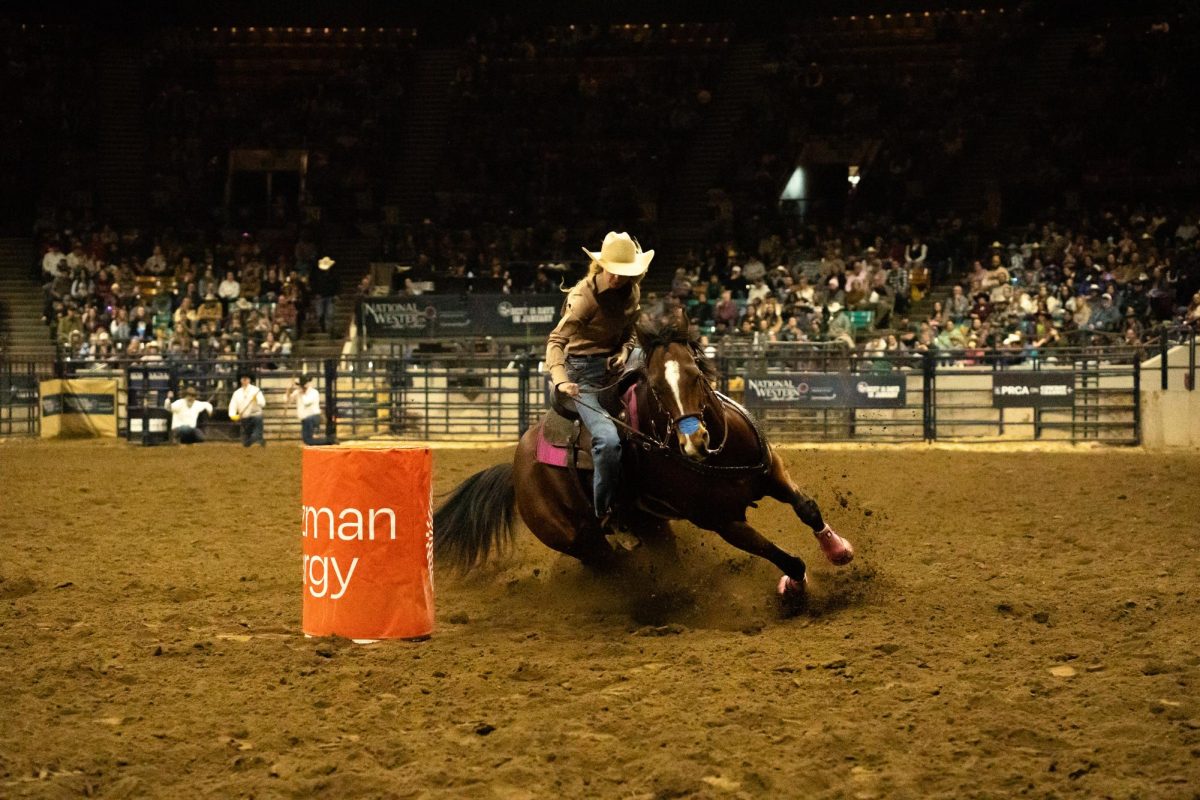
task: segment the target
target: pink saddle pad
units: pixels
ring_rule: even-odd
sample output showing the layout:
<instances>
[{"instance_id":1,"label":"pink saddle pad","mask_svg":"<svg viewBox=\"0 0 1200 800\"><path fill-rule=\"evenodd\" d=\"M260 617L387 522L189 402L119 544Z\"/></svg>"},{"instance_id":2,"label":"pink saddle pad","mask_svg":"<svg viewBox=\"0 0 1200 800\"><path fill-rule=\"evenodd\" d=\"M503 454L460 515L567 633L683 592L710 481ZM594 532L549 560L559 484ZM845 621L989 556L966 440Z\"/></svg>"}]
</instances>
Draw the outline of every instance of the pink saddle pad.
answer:
<instances>
[{"instance_id":1,"label":"pink saddle pad","mask_svg":"<svg viewBox=\"0 0 1200 800\"><path fill-rule=\"evenodd\" d=\"M538 462L552 466L564 468L568 466L568 448L564 446L557 446L550 443L545 439L543 426L538 424L537 434L536 458ZM635 386L630 386L623 397L628 413L628 423L635 430L640 430L639 423Z\"/></svg>"},{"instance_id":2,"label":"pink saddle pad","mask_svg":"<svg viewBox=\"0 0 1200 800\"><path fill-rule=\"evenodd\" d=\"M568 462L568 448L552 445L545 439L543 426L539 424L537 434L536 458L538 462L552 466L567 468Z\"/></svg>"}]
</instances>

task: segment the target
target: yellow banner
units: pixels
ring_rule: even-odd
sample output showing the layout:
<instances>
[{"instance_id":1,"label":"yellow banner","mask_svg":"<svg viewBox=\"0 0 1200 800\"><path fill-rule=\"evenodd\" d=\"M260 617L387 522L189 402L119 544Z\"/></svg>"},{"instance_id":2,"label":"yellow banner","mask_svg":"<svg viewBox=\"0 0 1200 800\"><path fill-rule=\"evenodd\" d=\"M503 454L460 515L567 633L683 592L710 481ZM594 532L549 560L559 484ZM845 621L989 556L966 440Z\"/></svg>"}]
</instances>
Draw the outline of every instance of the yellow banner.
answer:
<instances>
[{"instance_id":1,"label":"yellow banner","mask_svg":"<svg viewBox=\"0 0 1200 800\"><path fill-rule=\"evenodd\" d=\"M41 411L41 434L42 438L63 437L115 437L117 433L116 401L117 397L117 382L111 379L89 378L82 379L42 381L40 385Z\"/></svg>"}]
</instances>

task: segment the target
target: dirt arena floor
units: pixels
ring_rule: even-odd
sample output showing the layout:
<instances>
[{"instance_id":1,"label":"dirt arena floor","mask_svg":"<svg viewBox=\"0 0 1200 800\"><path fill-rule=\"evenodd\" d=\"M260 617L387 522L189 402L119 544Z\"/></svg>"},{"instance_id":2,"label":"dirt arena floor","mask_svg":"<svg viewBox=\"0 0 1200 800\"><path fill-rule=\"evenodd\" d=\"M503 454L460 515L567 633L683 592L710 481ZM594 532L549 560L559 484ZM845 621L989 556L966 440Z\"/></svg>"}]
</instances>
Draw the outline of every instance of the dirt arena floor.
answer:
<instances>
[{"instance_id":1,"label":"dirt arena floor","mask_svg":"<svg viewBox=\"0 0 1200 800\"><path fill-rule=\"evenodd\" d=\"M1200 797L1200 455L1160 456L1131 451L1011 454L904 449L787 452L793 474L858 550L853 565L836 570L786 508L767 501L750 520L810 563L814 598L806 613L783 618L772 596L776 570L682 524L683 564L665 575L634 566L622 577L598 577L542 548L526 531L512 557L468 580L438 579L438 630L430 641L363 644L300 635L300 449L286 444L246 451L232 445L144 449L120 443L0 442L0 797L143 797L731 798ZM511 449L436 451L435 495L477 469L511 457Z\"/></svg>"}]
</instances>

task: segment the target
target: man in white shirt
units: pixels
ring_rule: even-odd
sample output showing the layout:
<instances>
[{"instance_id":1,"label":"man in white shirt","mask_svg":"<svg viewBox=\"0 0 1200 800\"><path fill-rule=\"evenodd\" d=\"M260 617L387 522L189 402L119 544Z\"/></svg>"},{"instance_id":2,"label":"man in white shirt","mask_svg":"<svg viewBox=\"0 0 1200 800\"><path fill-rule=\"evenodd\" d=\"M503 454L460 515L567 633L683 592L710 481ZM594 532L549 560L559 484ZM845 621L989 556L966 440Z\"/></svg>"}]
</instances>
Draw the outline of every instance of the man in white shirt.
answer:
<instances>
[{"instance_id":1,"label":"man in white shirt","mask_svg":"<svg viewBox=\"0 0 1200 800\"><path fill-rule=\"evenodd\" d=\"M211 415L214 409L210 403L197 400L197 389L193 386L189 386L185 392L185 397L172 401L173 392L168 392L167 399L167 406L172 414L171 432L176 441L187 445L204 442L204 436L198 425L199 416L203 411Z\"/></svg>"},{"instance_id":2,"label":"man in white shirt","mask_svg":"<svg viewBox=\"0 0 1200 800\"><path fill-rule=\"evenodd\" d=\"M320 394L315 385L315 377L311 375L306 375L295 381L288 391L287 401L291 401L295 397L297 405L297 414L302 426L302 439L306 445L317 446L333 444L334 442L324 437L317 437L321 422L320 403Z\"/></svg>"},{"instance_id":3,"label":"man in white shirt","mask_svg":"<svg viewBox=\"0 0 1200 800\"><path fill-rule=\"evenodd\" d=\"M773 290L766 282L764 277L760 276L755 280L753 284L748 290L748 302L752 303L757 299L765 299L774 294Z\"/></svg>"},{"instance_id":4,"label":"man in white shirt","mask_svg":"<svg viewBox=\"0 0 1200 800\"><path fill-rule=\"evenodd\" d=\"M217 290L217 294L227 314L229 312L231 304L239 298L240 294L240 284L235 277L235 273L231 270L226 272L226 276L219 284Z\"/></svg>"},{"instance_id":5,"label":"man in white shirt","mask_svg":"<svg viewBox=\"0 0 1200 800\"><path fill-rule=\"evenodd\" d=\"M241 385L233 394L230 400L228 412L231 420L239 423L243 447L249 447L256 441L264 448L266 443L263 434L263 409L265 405L265 399L260 389L253 382L250 373L242 373L239 377Z\"/></svg>"},{"instance_id":6,"label":"man in white shirt","mask_svg":"<svg viewBox=\"0 0 1200 800\"><path fill-rule=\"evenodd\" d=\"M61 251L58 245L52 243L43 257L42 264L43 271L46 275L48 280L52 280L57 277L69 275L65 262L66 257Z\"/></svg>"}]
</instances>

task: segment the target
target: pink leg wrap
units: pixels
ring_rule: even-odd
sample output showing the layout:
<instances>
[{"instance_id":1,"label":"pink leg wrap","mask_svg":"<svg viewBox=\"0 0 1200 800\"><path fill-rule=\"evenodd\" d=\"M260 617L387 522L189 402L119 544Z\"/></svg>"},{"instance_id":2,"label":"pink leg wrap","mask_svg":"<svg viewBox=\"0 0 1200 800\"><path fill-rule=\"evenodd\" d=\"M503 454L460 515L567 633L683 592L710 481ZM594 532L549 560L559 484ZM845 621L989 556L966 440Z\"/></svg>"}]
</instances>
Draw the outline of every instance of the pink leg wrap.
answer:
<instances>
[{"instance_id":1,"label":"pink leg wrap","mask_svg":"<svg viewBox=\"0 0 1200 800\"><path fill-rule=\"evenodd\" d=\"M847 540L837 534L827 523L823 529L814 533L822 550L831 563L839 566L847 564L853 559L854 553L853 548Z\"/></svg>"}]
</instances>

